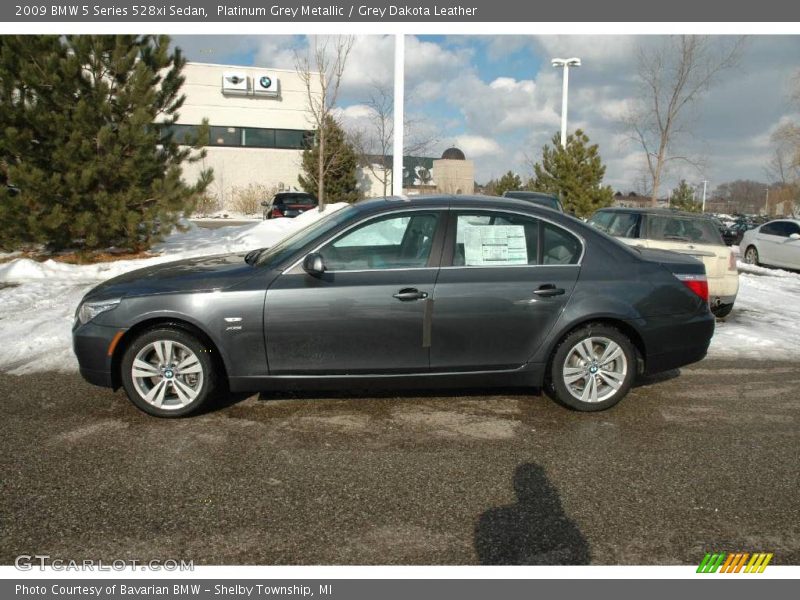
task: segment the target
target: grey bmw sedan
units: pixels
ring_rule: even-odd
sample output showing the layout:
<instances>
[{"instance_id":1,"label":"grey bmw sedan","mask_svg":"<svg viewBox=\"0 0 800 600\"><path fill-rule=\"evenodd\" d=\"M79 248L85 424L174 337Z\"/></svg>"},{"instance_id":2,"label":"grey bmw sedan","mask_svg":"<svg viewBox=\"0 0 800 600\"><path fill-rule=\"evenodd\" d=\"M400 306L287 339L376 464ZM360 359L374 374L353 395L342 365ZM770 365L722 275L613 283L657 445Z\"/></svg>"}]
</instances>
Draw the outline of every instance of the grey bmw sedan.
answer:
<instances>
[{"instance_id":1,"label":"grey bmw sedan","mask_svg":"<svg viewBox=\"0 0 800 600\"><path fill-rule=\"evenodd\" d=\"M328 215L271 247L246 254L195 258L142 269L111 279L88 292L78 308L72 336L82 376L92 384L124 389L134 405L155 416L176 417L195 412L215 397L225 393L290 388L380 387L384 389L472 386L542 388L557 401L579 411L607 409L623 399L637 376L675 368L704 358L714 330L703 263L671 252L628 247L576 219L523 201L490 197L440 196L411 199L386 198L358 203Z\"/></svg>"}]
</instances>

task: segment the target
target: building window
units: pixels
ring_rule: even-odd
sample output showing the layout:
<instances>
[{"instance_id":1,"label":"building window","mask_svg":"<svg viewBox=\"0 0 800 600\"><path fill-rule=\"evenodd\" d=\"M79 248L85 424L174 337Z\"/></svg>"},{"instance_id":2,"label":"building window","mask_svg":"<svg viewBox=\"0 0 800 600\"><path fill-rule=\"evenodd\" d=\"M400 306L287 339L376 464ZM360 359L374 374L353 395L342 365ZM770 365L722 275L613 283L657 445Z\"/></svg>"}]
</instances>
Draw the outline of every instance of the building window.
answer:
<instances>
[{"instance_id":1,"label":"building window","mask_svg":"<svg viewBox=\"0 0 800 600\"><path fill-rule=\"evenodd\" d=\"M314 131L286 129L239 127L210 126L208 145L213 146L266 148L287 149L303 149L310 148L314 141ZM169 128L173 135L173 139L180 144L191 144L197 135L198 125L173 125Z\"/></svg>"}]
</instances>

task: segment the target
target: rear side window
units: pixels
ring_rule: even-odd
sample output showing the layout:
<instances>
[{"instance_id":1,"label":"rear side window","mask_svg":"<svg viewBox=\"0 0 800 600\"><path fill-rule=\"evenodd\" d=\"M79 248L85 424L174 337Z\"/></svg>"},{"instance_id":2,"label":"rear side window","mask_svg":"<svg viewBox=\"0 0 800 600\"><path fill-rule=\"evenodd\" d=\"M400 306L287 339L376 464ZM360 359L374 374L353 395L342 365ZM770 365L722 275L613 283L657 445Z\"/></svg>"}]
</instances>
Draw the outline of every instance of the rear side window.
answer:
<instances>
[{"instance_id":1,"label":"rear side window","mask_svg":"<svg viewBox=\"0 0 800 600\"><path fill-rule=\"evenodd\" d=\"M663 241L673 241L717 245L724 245L719 230L710 219L667 215L648 215L647 238L652 240Z\"/></svg>"},{"instance_id":2,"label":"rear side window","mask_svg":"<svg viewBox=\"0 0 800 600\"><path fill-rule=\"evenodd\" d=\"M614 237L635 238L640 237L639 233L640 215L636 213L620 212L597 212L588 222L598 229Z\"/></svg>"},{"instance_id":3,"label":"rear side window","mask_svg":"<svg viewBox=\"0 0 800 600\"><path fill-rule=\"evenodd\" d=\"M539 219L506 213L465 213L457 215L456 244L453 260L453 266L494 266L533 265L538 264L539 232Z\"/></svg>"},{"instance_id":4,"label":"rear side window","mask_svg":"<svg viewBox=\"0 0 800 600\"><path fill-rule=\"evenodd\" d=\"M571 264L577 264L580 257L582 248L581 243L576 237L560 227L545 222L543 225L543 257L542 264L548 265Z\"/></svg>"}]
</instances>

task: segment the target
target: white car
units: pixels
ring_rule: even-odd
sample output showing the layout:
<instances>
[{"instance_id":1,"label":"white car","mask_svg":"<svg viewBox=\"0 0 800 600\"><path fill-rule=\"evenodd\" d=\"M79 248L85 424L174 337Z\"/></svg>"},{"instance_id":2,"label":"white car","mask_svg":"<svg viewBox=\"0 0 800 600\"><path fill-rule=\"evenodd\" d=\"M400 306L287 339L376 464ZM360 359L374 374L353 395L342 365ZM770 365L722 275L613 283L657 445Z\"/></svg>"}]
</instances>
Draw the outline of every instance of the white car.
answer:
<instances>
[{"instance_id":1,"label":"white car","mask_svg":"<svg viewBox=\"0 0 800 600\"><path fill-rule=\"evenodd\" d=\"M723 318L731 312L738 292L739 282L735 254L724 242L717 226L713 220L705 215L668 209L652 208L607 208L596 211L588 222L604 232L631 246L662 249L690 255L702 261L705 266L708 285L710 307L715 316Z\"/></svg>"},{"instance_id":2,"label":"white car","mask_svg":"<svg viewBox=\"0 0 800 600\"><path fill-rule=\"evenodd\" d=\"M746 263L754 265L765 265L793 269L800 269L800 220L790 219L778 219L766 223L745 232L740 243L740 251Z\"/></svg>"}]
</instances>

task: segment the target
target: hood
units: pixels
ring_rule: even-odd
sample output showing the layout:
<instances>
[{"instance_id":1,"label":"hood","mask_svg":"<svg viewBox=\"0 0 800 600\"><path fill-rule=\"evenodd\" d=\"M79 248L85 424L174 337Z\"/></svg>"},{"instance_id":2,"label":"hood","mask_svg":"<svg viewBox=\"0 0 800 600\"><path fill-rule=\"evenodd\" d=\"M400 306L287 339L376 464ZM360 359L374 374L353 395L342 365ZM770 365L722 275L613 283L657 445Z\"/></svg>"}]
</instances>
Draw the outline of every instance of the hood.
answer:
<instances>
[{"instance_id":1,"label":"hood","mask_svg":"<svg viewBox=\"0 0 800 600\"><path fill-rule=\"evenodd\" d=\"M160 264L132 271L108 280L92 289L86 296L87 299L98 300L113 298L181 292L196 292L226 289L253 276L258 268L244 262L244 254L227 254L212 256L200 257Z\"/></svg>"}]
</instances>

